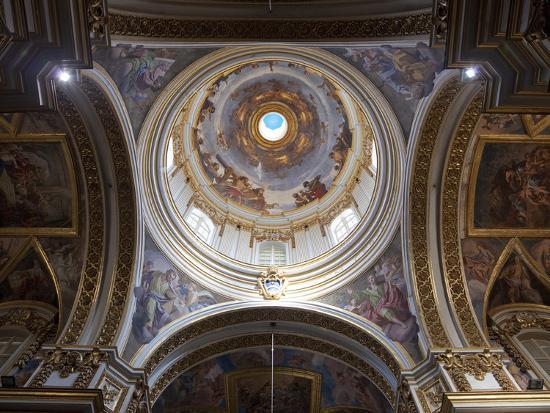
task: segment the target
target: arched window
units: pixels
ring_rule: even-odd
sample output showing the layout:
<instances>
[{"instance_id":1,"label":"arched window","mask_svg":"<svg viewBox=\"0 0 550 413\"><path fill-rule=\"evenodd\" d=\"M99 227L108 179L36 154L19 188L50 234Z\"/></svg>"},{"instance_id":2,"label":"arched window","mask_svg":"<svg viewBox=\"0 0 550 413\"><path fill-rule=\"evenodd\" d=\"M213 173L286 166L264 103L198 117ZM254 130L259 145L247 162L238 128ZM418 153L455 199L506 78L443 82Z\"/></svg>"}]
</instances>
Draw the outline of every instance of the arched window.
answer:
<instances>
[{"instance_id":1,"label":"arched window","mask_svg":"<svg viewBox=\"0 0 550 413\"><path fill-rule=\"evenodd\" d=\"M546 380L550 380L550 332L544 331L528 331L518 334L516 337L523 347L527 356L540 371L540 372L546 376Z\"/></svg>"},{"instance_id":2,"label":"arched window","mask_svg":"<svg viewBox=\"0 0 550 413\"><path fill-rule=\"evenodd\" d=\"M283 242L273 241L264 241L259 244L258 253L258 259L257 261L259 265L283 265L287 264L287 250L286 246Z\"/></svg>"},{"instance_id":3,"label":"arched window","mask_svg":"<svg viewBox=\"0 0 550 413\"><path fill-rule=\"evenodd\" d=\"M347 235L351 233L360 220L354 210L350 208L347 208L333 220L330 226L330 230L332 234L334 239L337 243L343 240Z\"/></svg>"},{"instance_id":4,"label":"arched window","mask_svg":"<svg viewBox=\"0 0 550 413\"><path fill-rule=\"evenodd\" d=\"M173 139L170 139L168 143L167 153L166 156L166 160L167 170L170 171L174 165L174 144Z\"/></svg>"},{"instance_id":5,"label":"arched window","mask_svg":"<svg viewBox=\"0 0 550 413\"><path fill-rule=\"evenodd\" d=\"M26 342L30 336L28 332L22 328L12 327L2 327L0 330L0 374L7 374L17 360L21 352L26 346Z\"/></svg>"},{"instance_id":6,"label":"arched window","mask_svg":"<svg viewBox=\"0 0 550 413\"><path fill-rule=\"evenodd\" d=\"M215 229L214 223L212 221L204 212L197 208L193 207L186 216L185 221L190 228L192 232L196 233L204 242L209 243L212 239Z\"/></svg>"}]
</instances>

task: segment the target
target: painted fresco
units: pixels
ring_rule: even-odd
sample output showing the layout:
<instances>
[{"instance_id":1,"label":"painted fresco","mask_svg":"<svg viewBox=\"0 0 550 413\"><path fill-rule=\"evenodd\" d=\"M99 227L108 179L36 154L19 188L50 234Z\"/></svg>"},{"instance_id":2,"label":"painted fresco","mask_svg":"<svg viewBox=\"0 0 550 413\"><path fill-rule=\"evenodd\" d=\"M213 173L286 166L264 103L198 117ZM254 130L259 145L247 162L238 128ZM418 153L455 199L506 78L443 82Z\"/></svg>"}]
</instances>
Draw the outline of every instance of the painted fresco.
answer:
<instances>
[{"instance_id":1,"label":"painted fresco","mask_svg":"<svg viewBox=\"0 0 550 413\"><path fill-rule=\"evenodd\" d=\"M133 317L132 335L134 343L138 345L148 343L157 335L160 329L175 320L216 303L224 301L222 297L212 293L192 281L172 264L160 251L152 239L147 235L145 243L144 262L140 285L133 290L136 300L136 308Z\"/></svg>"},{"instance_id":2,"label":"painted fresco","mask_svg":"<svg viewBox=\"0 0 550 413\"><path fill-rule=\"evenodd\" d=\"M254 348L227 354L202 363L185 372L172 382L160 396L153 408L153 413L165 413L180 412L181 406L186 406L185 412L226 412L228 407L228 397L226 393L228 376L244 374L271 366L271 348ZM351 407L367 409L374 413L391 411L389 404L376 387L366 378L355 370L335 360L320 354L301 350L275 347L274 366L278 368L294 368L321 375L320 398L322 408ZM307 393L307 386L302 385L291 388L293 381L285 382L286 388L280 387L280 394L285 394L294 400L294 394L302 394L301 399L291 402L295 410L287 410L294 412L308 412L303 402L313 399ZM248 396L241 386L241 399L245 402L254 396L254 392ZM286 412L284 403L276 403L275 411ZM253 412L265 410L250 409L237 411ZM265 385L265 380L256 382L256 386Z\"/></svg>"},{"instance_id":3,"label":"painted fresco","mask_svg":"<svg viewBox=\"0 0 550 413\"><path fill-rule=\"evenodd\" d=\"M15 232L19 229L50 228L70 229L75 225L73 209L75 205L73 183L67 166L66 155L61 142L46 142L33 137L33 141L27 141L22 136L19 141L6 141L0 143L0 227L2 232Z\"/></svg>"},{"instance_id":4,"label":"painted fresco","mask_svg":"<svg viewBox=\"0 0 550 413\"><path fill-rule=\"evenodd\" d=\"M319 380L313 380L321 376L296 369L287 369L275 368L274 375L273 397L276 402L273 411L280 413L309 412L314 413L318 412L318 406L315 406L315 394L319 394L318 384ZM227 380L229 392L228 397L229 410L244 413L259 413L271 411L271 367L242 372L237 371L234 375L228 374Z\"/></svg>"},{"instance_id":5,"label":"painted fresco","mask_svg":"<svg viewBox=\"0 0 550 413\"><path fill-rule=\"evenodd\" d=\"M48 258L48 260L58 280L62 296L63 310L64 320L60 320L64 322L69 315L80 283L84 262L84 256L86 248L85 241L80 234L78 237L58 238L40 238L40 242Z\"/></svg>"},{"instance_id":6,"label":"painted fresco","mask_svg":"<svg viewBox=\"0 0 550 413\"><path fill-rule=\"evenodd\" d=\"M329 48L328 50L351 63L370 79L380 90L388 100L396 113L406 136L408 136L414 114L418 103L421 98L428 96L433 89L434 79L443 68L443 50L430 48L427 44L419 42L416 47L395 47L391 45L384 45L376 47Z\"/></svg>"},{"instance_id":7,"label":"painted fresco","mask_svg":"<svg viewBox=\"0 0 550 413\"><path fill-rule=\"evenodd\" d=\"M209 48L148 48L141 46L120 45L110 48L97 48L94 52L93 58L104 67L116 83L128 109L136 137L142 122L148 110L156 97L160 94L162 89L176 75L187 66L197 59L214 50Z\"/></svg>"},{"instance_id":8,"label":"painted fresco","mask_svg":"<svg viewBox=\"0 0 550 413\"><path fill-rule=\"evenodd\" d=\"M207 89L209 94L201 109L195 132L195 144L203 171L213 188L222 198L265 214L278 214L298 208L323 197L330 189L342 168L352 145L352 136L337 87L319 73L299 64L276 61L268 61L245 65L222 77ZM249 125L257 109L273 102L289 108L288 123L295 125L295 130L280 148L259 143L253 128ZM295 115L297 120L290 119Z\"/></svg>"},{"instance_id":9,"label":"painted fresco","mask_svg":"<svg viewBox=\"0 0 550 413\"><path fill-rule=\"evenodd\" d=\"M20 249L24 242L24 238L20 238L0 237L0 272L6 267L8 263L16 254Z\"/></svg>"},{"instance_id":10,"label":"painted fresco","mask_svg":"<svg viewBox=\"0 0 550 413\"><path fill-rule=\"evenodd\" d=\"M419 329L416 318L409 306L407 299L407 289L404 277L399 235L374 266L352 283L322 300L327 303L345 309L365 318L381 327L389 338L402 344L416 361L422 357L418 344L418 333Z\"/></svg>"},{"instance_id":11,"label":"painted fresco","mask_svg":"<svg viewBox=\"0 0 550 413\"><path fill-rule=\"evenodd\" d=\"M550 143L534 142L506 142L498 143L490 141L485 143L479 165L476 185L473 216L475 228L484 229L504 229L508 228L550 230Z\"/></svg>"},{"instance_id":12,"label":"painted fresco","mask_svg":"<svg viewBox=\"0 0 550 413\"><path fill-rule=\"evenodd\" d=\"M472 304L479 320L482 321L484 295L492 273L500 255L506 244L505 240L489 238L485 239L466 238L462 240L462 250L463 266L467 284Z\"/></svg>"},{"instance_id":13,"label":"painted fresco","mask_svg":"<svg viewBox=\"0 0 550 413\"><path fill-rule=\"evenodd\" d=\"M515 114L483 114L480 120L477 129L477 134L524 134L524 129L523 124L520 116Z\"/></svg>"},{"instance_id":14,"label":"painted fresco","mask_svg":"<svg viewBox=\"0 0 550 413\"><path fill-rule=\"evenodd\" d=\"M550 275L550 239L545 239L541 240L527 240L526 243L529 247L530 254L538 265L540 270L544 273Z\"/></svg>"},{"instance_id":15,"label":"painted fresco","mask_svg":"<svg viewBox=\"0 0 550 413\"><path fill-rule=\"evenodd\" d=\"M65 182L67 173L58 173L66 164L63 159L70 145L70 138L61 117L55 112L28 112L27 113L5 114L0 115L0 133L4 133L3 139L11 139L10 143L27 142L34 150L32 159L41 167L38 171L25 172L25 168L17 170L17 174L26 183L19 191L23 191L26 187L35 188L40 195L49 198L48 190L60 196L69 191L60 184ZM36 240L44 252L59 283L63 307L61 325L65 322L69 315L79 286L86 249L87 220L86 213L86 191L78 190L78 200L73 207L79 207L74 224L71 229L53 227L39 228L34 227L28 228L4 228L8 232L18 234L22 232L41 237ZM20 250L30 238L21 236L7 237L0 237L0 271ZM53 156L46 150L39 152L37 148L59 148L63 141L67 141L67 148L63 148L61 153L56 149ZM81 173L75 173L75 184L80 188L86 187ZM44 155L47 163L36 161ZM21 161L20 155L14 156L15 162ZM70 167L78 169L78 161ZM0 141L0 153L4 148ZM48 187L40 186L45 181ZM72 194L66 200L71 202ZM26 160L20 164L25 165Z\"/></svg>"},{"instance_id":16,"label":"painted fresco","mask_svg":"<svg viewBox=\"0 0 550 413\"><path fill-rule=\"evenodd\" d=\"M517 253L513 253L508 258L500 273L496 279L490 292L488 302L488 310L502 305L518 303L526 303L550 305L550 291L534 274Z\"/></svg>"},{"instance_id":17,"label":"painted fresco","mask_svg":"<svg viewBox=\"0 0 550 413\"><path fill-rule=\"evenodd\" d=\"M57 295L55 285L50 274L48 267L39 254L32 246L24 249L20 258L15 257L13 262L3 269L0 273L0 302L19 300L40 301L57 307Z\"/></svg>"}]
</instances>

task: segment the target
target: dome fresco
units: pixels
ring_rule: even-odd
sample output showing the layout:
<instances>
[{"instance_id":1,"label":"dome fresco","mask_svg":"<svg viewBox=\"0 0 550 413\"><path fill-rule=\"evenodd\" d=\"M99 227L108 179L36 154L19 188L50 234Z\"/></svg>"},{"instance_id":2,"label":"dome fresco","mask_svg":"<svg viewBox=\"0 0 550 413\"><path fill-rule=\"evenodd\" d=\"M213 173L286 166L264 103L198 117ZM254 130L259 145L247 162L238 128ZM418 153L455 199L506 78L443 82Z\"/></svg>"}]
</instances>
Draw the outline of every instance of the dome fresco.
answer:
<instances>
[{"instance_id":1,"label":"dome fresco","mask_svg":"<svg viewBox=\"0 0 550 413\"><path fill-rule=\"evenodd\" d=\"M329 191L336 181L352 146L352 136L345 108L340 98L338 88L329 80L318 72L300 64L283 61L259 61L242 66L219 78L210 86L199 113L195 136L196 154L212 188L223 198L237 205L266 214L278 214L304 206L321 198Z\"/></svg>"}]
</instances>

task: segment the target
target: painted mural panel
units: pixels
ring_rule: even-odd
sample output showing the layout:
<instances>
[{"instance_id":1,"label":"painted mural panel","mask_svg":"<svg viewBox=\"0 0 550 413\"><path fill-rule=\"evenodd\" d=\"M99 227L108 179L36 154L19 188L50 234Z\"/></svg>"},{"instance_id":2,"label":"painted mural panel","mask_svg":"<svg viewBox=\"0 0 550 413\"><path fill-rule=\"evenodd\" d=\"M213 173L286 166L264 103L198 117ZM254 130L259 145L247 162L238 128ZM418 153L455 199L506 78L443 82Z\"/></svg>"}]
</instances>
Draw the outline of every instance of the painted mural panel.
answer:
<instances>
[{"instance_id":1,"label":"painted mural panel","mask_svg":"<svg viewBox=\"0 0 550 413\"><path fill-rule=\"evenodd\" d=\"M530 253L542 272L550 275L550 239L545 239L541 240L527 240L524 242L528 245Z\"/></svg>"},{"instance_id":2,"label":"painted mural panel","mask_svg":"<svg viewBox=\"0 0 550 413\"><path fill-rule=\"evenodd\" d=\"M418 333L419 329L416 318L409 306L407 299L407 289L404 277L399 235L394 240L388 249L372 268L349 285L323 299L327 303L345 309L365 318L381 327L389 338L402 344L414 359L421 359L421 354L418 345Z\"/></svg>"},{"instance_id":3,"label":"painted mural panel","mask_svg":"<svg viewBox=\"0 0 550 413\"><path fill-rule=\"evenodd\" d=\"M25 135L14 138L1 138L0 153L0 233L18 234L27 233L37 234L72 233L76 232L77 208L76 191L72 166L64 135L49 135L45 136Z\"/></svg>"},{"instance_id":4,"label":"painted mural panel","mask_svg":"<svg viewBox=\"0 0 550 413\"><path fill-rule=\"evenodd\" d=\"M197 284L175 267L162 253L148 234L145 242L144 261L140 285L133 290L136 300L136 308L133 316L132 333L126 352L135 351L139 345L147 343L153 339L163 327L175 320L216 303L224 301L222 297L209 291L203 287Z\"/></svg>"},{"instance_id":5,"label":"painted mural panel","mask_svg":"<svg viewBox=\"0 0 550 413\"><path fill-rule=\"evenodd\" d=\"M58 295L51 269L35 243L29 240L26 247L23 247L11 261L4 267L0 271L0 302L24 300L27 301L38 301L58 307Z\"/></svg>"},{"instance_id":6,"label":"painted mural panel","mask_svg":"<svg viewBox=\"0 0 550 413\"><path fill-rule=\"evenodd\" d=\"M273 411L279 413L292 413L296 412L315 413L319 411L319 387L321 379L319 374L300 369L279 367L274 369L273 384L273 397L275 401ZM232 372L226 375L226 381L229 411L248 413L258 413L271 411L272 381L271 367Z\"/></svg>"},{"instance_id":7,"label":"painted mural panel","mask_svg":"<svg viewBox=\"0 0 550 413\"><path fill-rule=\"evenodd\" d=\"M368 77L380 90L388 100L398 115L399 120L406 136L408 136L413 117L420 99L430 94L433 88L434 79L443 68L443 50L430 48L427 44L420 42L414 47L395 47L391 45L382 45L378 47L363 47L331 48L327 49L348 61Z\"/></svg>"},{"instance_id":8,"label":"painted mural panel","mask_svg":"<svg viewBox=\"0 0 550 413\"><path fill-rule=\"evenodd\" d=\"M283 61L266 61L243 65L217 79L208 89L209 93L201 109L195 132L195 145L203 171L220 198L265 214L280 214L303 206L322 198L336 181L352 146L352 136L345 107L342 102L338 86L318 71L300 64ZM269 141L262 137L263 121L264 112L280 122L273 125L275 133L286 122L286 131L280 141Z\"/></svg>"},{"instance_id":9,"label":"painted mural panel","mask_svg":"<svg viewBox=\"0 0 550 413\"><path fill-rule=\"evenodd\" d=\"M163 87L176 75L187 66L199 58L216 49L206 48L148 48L141 46L121 45L109 48L99 48L94 51L94 60L100 63L107 71L117 85L129 112L136 137L142 122L148 110L156 97L160 94Z\"/></svg>"},{"instance_id":10,"label":"painted mural panel","mask_svg":"<svg viewBox=\"0 0 550 413\"><path fill-rule=\"evenodd\" d=\"M516 253L512 253L508 258L494 282L488 297L487 308L489 310L496 307L508 304L526 303L548 305L550 304L550 288L547 287L550 281L546 284L541 281L523 260L521 256Z\"/></svg>"},{"instance_id":11,"label":"painted mural panel","mask_svg":"<svg viewBox=\"0 0 550 413\"><path fill-rule=\"evenodd\" d=\"M516 230L515 235L521 234L539 236L550 232L550 141L517 137L503 136L493 139L482 137L478 145L472 178L476 182L470 188L468 215L469 215L469 234L494 235L510 233L511 230Z\"/></svg>"},{"instance_id":12,"label":"painted mural panel","mask_svg":"<svg viewBox=\"0 0 550 413\"><path fill-rule=\"evenodd\" d=\"M179 406L187 406L185 412L225 412L229 411L248 412L264 412L262 399L255 406L249 409L245 406L254 405L251 399L255 396L261 397L262 391L246 391L247 386L256 390L265 387L266 379L253 381L248 380L240 382L241 386L228 386L228 379L233 376L250 378L252 373L271 368L271 348L250 348L221 356L202 363L186 371L170 384L156 402L153 408L153 413L171 413L179 412ZM322 409L340 408L344 410L354 408L367 410L374 413L391 411L389 404L376 387L366 378L355 370L333 359L317 353L293 349L276 347L274 354L274 366L278 369L295 369L299 371L298 377L309 376L303 372L310 372L309 377L320 376L320 387L315 385L313 381L308 384L305 380L276 376L276 380L280 379L278 386L280 395L290 401L275 403L275 411L308 412L313 399L319 398ZM230 410L229 402L230 398L229 391L233 391L233 395L241 398L243 410ZM312 390L319 391L321 395L311 395ZM291 405L295 410L284 410ZM301 395L298 401L297 394Z\"/></svg>"},{"instance_id":13,"label":"painted mural panel","mask_svg":"<svg viewBox=\"0 0 550 413\"><path fill-rule=\"evenodd\" d=\"M462 250L463 266L467 284L472 304L479 321L482 322L484 295L493 271L500 255L506 244L506 240L490 238L484 239L467 238L462 240Z\"/></svg>"}]
</instances>

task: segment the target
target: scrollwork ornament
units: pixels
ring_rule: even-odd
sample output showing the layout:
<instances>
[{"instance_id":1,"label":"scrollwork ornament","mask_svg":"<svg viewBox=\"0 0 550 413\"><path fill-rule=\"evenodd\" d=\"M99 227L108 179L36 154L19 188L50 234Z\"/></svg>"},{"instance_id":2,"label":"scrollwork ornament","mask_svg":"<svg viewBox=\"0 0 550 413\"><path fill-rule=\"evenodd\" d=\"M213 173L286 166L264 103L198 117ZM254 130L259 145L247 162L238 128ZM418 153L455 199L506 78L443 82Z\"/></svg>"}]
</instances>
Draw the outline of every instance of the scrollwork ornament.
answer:
<instances>
[{"instance_id":1,"label":"scrollwork ornament","mask_svg":"<svg viewBox=\"0 0 550 413\"><path fill-rule=\"evenodd\" d=\"M504 371L504 367L499 355L490 351L491 350L485 348L483 352L462 354L456 353L449 349L445 353L438 355L438 360L448 372L459 391L472 391L471 385L467 379L466 374L473 376L476 380L480 381L484 380L485 375L489 373L493 375L495 379L504 391L516 391L515 387Z\"/></svg>"},{"instance_id":2,"label":"scrollwork ornament","mask_svg":"<svg viewBox=\"0 0 550 413\"><path fill-rule=\"evenodd\" d=\"M107 360L107 354L97 348L92 349L91 351L83 352L75 350L67 350L57 347L56 349L46 353L45 362L41 369L31 383L31 387L39 388L43 386L54 371L58 371L61 378L66 378L75 373L79 373L72 387L82 389L87 388L100 363Z\"/></svg>"}]
</instances>

